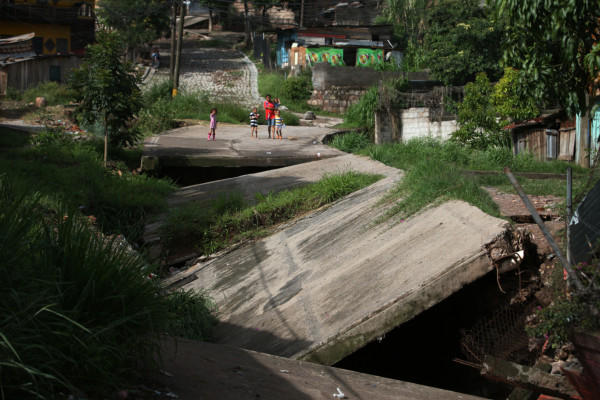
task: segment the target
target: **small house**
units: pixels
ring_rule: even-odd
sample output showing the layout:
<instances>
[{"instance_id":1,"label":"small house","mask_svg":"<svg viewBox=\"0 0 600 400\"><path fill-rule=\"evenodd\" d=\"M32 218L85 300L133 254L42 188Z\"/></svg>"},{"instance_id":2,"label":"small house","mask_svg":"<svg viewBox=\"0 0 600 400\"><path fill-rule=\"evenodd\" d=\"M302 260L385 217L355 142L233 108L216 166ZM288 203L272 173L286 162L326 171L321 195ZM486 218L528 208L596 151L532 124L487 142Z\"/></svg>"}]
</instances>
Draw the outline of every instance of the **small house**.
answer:
<instances>
[{"instance_id":1,"label":"small house","mask_svg":"<svg viewBox=\"0 0 600 400\"><path fill-rule=\"evenodd\" d=\"M511 131L512 148L515 155L526 151L535 155L538 159L543 161L550 160L559 160L572 161L575 159L576 127L576 121L571 118L567 118L564 112L559 111L540 117L511 124L502 129Z\"/></svg>"}]
</instances>

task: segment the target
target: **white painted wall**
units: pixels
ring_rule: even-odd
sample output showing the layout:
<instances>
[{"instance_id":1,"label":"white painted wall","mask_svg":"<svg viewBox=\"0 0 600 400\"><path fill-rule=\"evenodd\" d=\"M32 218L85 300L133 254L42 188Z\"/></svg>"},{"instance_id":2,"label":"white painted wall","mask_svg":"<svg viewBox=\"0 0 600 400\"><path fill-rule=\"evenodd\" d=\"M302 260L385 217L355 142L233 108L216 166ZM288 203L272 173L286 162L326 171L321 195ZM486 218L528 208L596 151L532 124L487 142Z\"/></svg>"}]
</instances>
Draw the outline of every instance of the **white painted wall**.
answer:
<instances>
[{"instance_id":1,"label":"white painted wall","mask_svg":"<svg viewBox=\"0 0 600 400\"><path fill-rule=\"evenodd\" d=\"M409 140L416 137L432 137L444 139L448 139L452 133L458 129L458 125L456 120L448 121L429 121L429 108L410 108L404 111L403 109L401 118L402 122L402 134L401 136L403 141Z\"/></svg>"}]
</instances>

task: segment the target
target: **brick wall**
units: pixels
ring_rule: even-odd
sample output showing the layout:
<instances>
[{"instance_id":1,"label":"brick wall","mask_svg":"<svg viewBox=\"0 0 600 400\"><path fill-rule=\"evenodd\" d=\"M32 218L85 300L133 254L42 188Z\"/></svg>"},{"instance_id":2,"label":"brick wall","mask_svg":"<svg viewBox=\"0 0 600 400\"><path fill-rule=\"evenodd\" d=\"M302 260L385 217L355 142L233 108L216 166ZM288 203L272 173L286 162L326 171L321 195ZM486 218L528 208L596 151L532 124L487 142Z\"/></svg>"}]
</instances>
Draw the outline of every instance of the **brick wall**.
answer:
<instances>
[{"instance_id":1,"label":"brick wall","mask_svg":"<svg viewBox=\"0 0 600 400\"><path fill-rule=\"evenodd\" d=\"M409 109L396 111L391 114L386 110L379 110L375 112L375 144L400 142L409 140L418 137L433 137L443 139L448 139L453 132L458 129L456 120L431 120L429 108L411 108Z\"/></svg>"}]
</instances>

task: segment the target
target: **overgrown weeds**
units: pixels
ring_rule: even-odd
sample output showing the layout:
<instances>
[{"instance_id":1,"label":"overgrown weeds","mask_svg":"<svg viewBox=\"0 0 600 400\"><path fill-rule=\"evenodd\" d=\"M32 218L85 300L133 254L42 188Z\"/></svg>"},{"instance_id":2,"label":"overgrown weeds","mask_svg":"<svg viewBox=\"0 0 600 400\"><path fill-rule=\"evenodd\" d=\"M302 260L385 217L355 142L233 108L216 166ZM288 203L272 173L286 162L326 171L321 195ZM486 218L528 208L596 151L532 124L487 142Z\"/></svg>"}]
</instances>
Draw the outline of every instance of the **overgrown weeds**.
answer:
<instances>
[{"instance_id":1,"label":"overgrown weeds","mask_svg":"<svg viewBox=\"0 0 600 400\"><path fill-rule=\"evenodd\" d=\"M510 148L500 147L491 147L486 150L471 149L451 141L444 142L433 139L414 139L403 143L376 145L371 142L366 134L356 132L333 138L331 145L344 151L365 155L383 163L406 171L406 176L400 183L397 190L386 200L395 203L388 215L410 216L430 204L434 204L451 199L465 200L492 215L499 216L496 207L482 188L484 186L495 186L512 193L512 186L501 170L508 165L515 172L539 172L564 174L568 166L572 167L575 174L574 185L576 189L582 182L583 168L560 161L544 162L538 161L531 153L524 153L514 156ZM533 179L521 178L521 184L528 193L534 195L554 195L564 197L566 190L566 181L558 179ZM469 170L496 171L498 174L486 175L464 174Z\"/></svg>"},{"instance_id":2,"label":"overgrown weeds","mask_svg":"<svg viewBox=\"0 0 600 400\"><path fill-rule=\"evenodd\" d=\"M56 131L33 136L29 147L14 147L2 153L0 160L0 173L14 178L20 186L35 187L40 194L42 204L53 209L60 203L79 210L86 215L93 215L100 230L106 234L117 233L123 234L130 240L135 240L142 232L146 217L159 212L166 207L165 196L174 189L173 183L164 179L157 179L138 174L126 164L139 155L139 150L117 149L114 155L124 157L120 160L116 159L111 160L109 170L102 167L102 144L99 140L93 139L76 142L65 132ZM130 158L125 155L132 151L135 155Z\"/></svg>"},{"instance_id":3,"label":"overgrown weeds","mask_svg":"<svg viewBox=\"0 0 600 400\"><path fill-rule=\"evenodd\" d=\"M34 102L37 97L43 97L47 100L47 105L51 106L56 105L62 105L67 104L73 100L74 100L74 92L66 85L62 85L55 82L45 82L29 88L22 94L21 99L27 102Z\"/></svg>"},{"instance_id":4,"label":"overgrown weeds","mask_svg":"<svg viewBox=\"0 0 600 400\"><path fill-rule=\"evenodd\" d=\"M256 195L256 204L250 205L245 202L241 193L234 192L222 195L216 199L206 203L190 203L184 206L170 211L167 219L162 228L163 233L161 237L166 237L167 246L184 241L192 244L201 254L210 254L240 240L264 236L268 228L335 201L352 192L367 186L381 178L380 176L359 174L354 172L347 172L342 174L327 174L318 182L296 189L282 192Z\"/></svg>"},{"instance_id":5,"label":"overgrown weeds","mask_svg":"<svg viewBox=\"0 0 600 400\"><path fill-rule=\"evenodd\" d=\"M202 294L164 294L159 284L148 277L152 271L137 253L92 229L89 219L83 217L76 211L50 210L39 203L40 196L16 189L11 182L4 180L0 183L0 288L3 294L0 298L0 390L3 398L45 398L68 397L102 398L134 379L139 366L156 368L157 355L164 333L205 338L210 336L209 330L214 321L214 305Z\"/></svg>"},{"instance_id":6,"label":"overgrown weeds","mask_svg":"<svg viewBox=\"0 0 600 400\"><path fill-rule=\"evenodd\" d=\"M591 263L585 262L580 263L574 267L575 272L588 290L585 294L570 293L563 275L563 269L556 265L551 272L549 283L549 289L552 293L552 302L544 307L540 306L529 319L526 329L530 336L546 339L552 348L557 348L568 341L571 333L578 329L592 331L597 330L600 325L600 320L598 312L600 308L600 260L594 258Z\"/></svg>"}]
</instances>

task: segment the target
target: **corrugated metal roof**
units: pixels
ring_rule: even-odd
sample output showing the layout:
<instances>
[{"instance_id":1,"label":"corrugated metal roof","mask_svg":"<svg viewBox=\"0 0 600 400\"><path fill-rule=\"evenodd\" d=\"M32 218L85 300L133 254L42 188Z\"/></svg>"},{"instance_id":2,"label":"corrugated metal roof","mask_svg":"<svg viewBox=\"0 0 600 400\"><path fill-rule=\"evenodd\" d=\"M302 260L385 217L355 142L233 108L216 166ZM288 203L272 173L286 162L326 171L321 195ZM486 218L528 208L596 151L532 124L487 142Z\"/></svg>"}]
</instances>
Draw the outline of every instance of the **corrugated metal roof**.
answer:
<instances>
[{"instance_id":1,"label":"corrugated metal roof","mask_svg":"<svg viewBox=\"0 0 600 400\"><path fill-rule=\"evenodd\" d=\"M30 40L34 37L35 33L27 33L29 34L20 35L2 39L0 39L0 45L9 44L13 44L25 41Z\"/></svg>"},{"instance_id":2,"label":"corrugated metal roof","mask_svg":"<svg viewBox=\"0 0 600 400\"><path fill-rule=\"evenodd\" d=\"M574 263L589 261L593 251L593 246L596 246L600 237L600 180L589 193L585 197L572 216L570 223L570 247L572 259Z\"/></svg>"}]
</instances>

